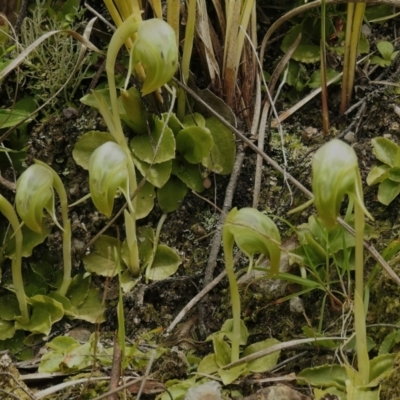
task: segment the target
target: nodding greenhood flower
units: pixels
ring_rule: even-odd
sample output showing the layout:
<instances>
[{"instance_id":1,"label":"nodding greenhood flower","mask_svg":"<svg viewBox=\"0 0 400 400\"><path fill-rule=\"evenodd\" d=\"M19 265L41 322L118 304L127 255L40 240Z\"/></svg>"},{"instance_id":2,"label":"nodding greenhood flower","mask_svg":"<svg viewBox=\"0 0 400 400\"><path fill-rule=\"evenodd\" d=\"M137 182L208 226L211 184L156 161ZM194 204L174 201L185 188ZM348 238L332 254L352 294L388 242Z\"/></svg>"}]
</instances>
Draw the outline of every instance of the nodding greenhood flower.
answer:
<instances>
[{"instance_id":1,"label":"nodding greenhood flower","mask_svg":"<svg viewBox=\"0 0 400 400\"><path fill-rule=\"evenodd\" d=\"M341 203L345 194L346 194L363 209L364 213L371 219L373 219L365 207L363 200L363 192L357 157L353 148L338 139L334 139L321 147L315 154L313 158L312 165L313 177L312 188L314 196L314 202L320 218L328 228L333 227L339 214Z\"/></svg>"},{"instance_id":2,"label":"nodding greenhood flower","mask_svg":"<svg viewBox=\"0 0 400 400\"><path fill-rule=\"evenodd\" d=\"M281 254L280 246L281 240L279 230L271 219L267 216L252 208L245 208L238 210L235 207L227 216L224 226L224 232L229 233L232 237L242 252L247 255L250 261L249 270L252 268L254 255L261 253L269 258L271 267L271 275L278 274Z\"/></svg>"},{"instance_id":3,"label":"nodding greenhood flower","mask_svg":"<svg viewBox=\"0 0 400 400\"><path fill-rule=\"evenodd\" d=\"M16 208L19 215L26 225L32 230L38 233L42 233L42 222L44 213L44 209L46 209L56 224L61 228L55 216L53 181L53 176L50 170L38 164L33 164L28 169L23 172L17 182L16 189Z\"/></svg>"},{"instance_id":4,"label":"nodding greenhood flower","mask_svg":"<svg viewBox=\"0 0 400 400\"><path fill-rule=\"evenodd\" d=\"M174 29L166 22L160 19L155 18L141 22L138 27L136 40L134 42L131 54L133 65L141 64L145 72L146 76L141 90L143 95L149 94L169 81L175 73L178 65L178 51Z\"/></svg>"},{"instance_id":5,"label":"nodding greenhood flower","mask_svg":"<svg viewBox=\"0 0 400 400\"><path fill-rule=\"evenodd\" d=\"M107 142L95 150L92 154L89 161L89 183L91 196L94 204L99 211L108 217L110 217L112 213L115 197L119 188L127 200L129 199L129 180L128 157L125 151L119 145L114 142Z\"/></svg>"}]
</instances>

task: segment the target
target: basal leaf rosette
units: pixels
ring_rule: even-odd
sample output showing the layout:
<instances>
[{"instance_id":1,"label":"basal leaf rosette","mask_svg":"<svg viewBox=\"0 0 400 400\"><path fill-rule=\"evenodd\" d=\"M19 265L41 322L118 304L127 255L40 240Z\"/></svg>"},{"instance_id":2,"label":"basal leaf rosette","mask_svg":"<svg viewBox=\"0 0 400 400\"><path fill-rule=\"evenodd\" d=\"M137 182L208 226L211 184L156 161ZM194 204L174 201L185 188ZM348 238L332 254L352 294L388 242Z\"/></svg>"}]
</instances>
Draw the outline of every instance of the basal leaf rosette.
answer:
<instances>
[{"instance_id":1,"label":"basal leaf rosette","mask_svg":"<svg viewBox=\"0 0 400 400\"><path fill-rule=\"evenodd\" d=\"M160 19L155 18L141 22L138 27L136 40L133 45L131 55L134 66L141 63L146 75L141 92L144 95L149 94L169 81L175 73L178 65L178 49L176 43L175 33L172 27L167 23Z\"/></svg>"},{"instance_id":2,"label":"basal leaf rosette","mask_svg":"<svg viewBox=\"0 0 400 400\"><path fill-rule=\"evenodd\" d=\"M54 221L58 224L55 217L54 202L53 177L52 173L46 168L37 164L33 164L25 171L21 175L17 182L16 189L16 208L19 215L26 225L33 231L38 233L42 233L42 221L45 208L52 217Z\"/></svg>"},{"instance_id":3,"label":"basal leaf rosette","mask_svg":"<svg viewBox=\"0 0 400 400\"><path fill-rule=\"evenodd\" d=\"M319 216L325 225L329 228L333 227L339 214L341 203L345 194L346 194L363 209L364 213L370 218L373 219L365 207L363 200L363 192L357 157L353 148L338 139L334 139L321 147L315 154L312 163L313 178L312 187L314 197L314 201Z\"/></svg>"},{"instance_id":4,"label":"basal leaf rosette","mask_svg":"<svg viewBox=\"0 0 400 400\"><path fill-rule=\"evenodd\" d=\"M94 204L99 211L108 217L110 217L112 213L114 203L114 199L119 188L126 198L129 199L129 180L128 157L125 151L115 142L107 142L95 150L91 156L89 162L89 183L91 196Z\"/></svg>"}]
</instances>

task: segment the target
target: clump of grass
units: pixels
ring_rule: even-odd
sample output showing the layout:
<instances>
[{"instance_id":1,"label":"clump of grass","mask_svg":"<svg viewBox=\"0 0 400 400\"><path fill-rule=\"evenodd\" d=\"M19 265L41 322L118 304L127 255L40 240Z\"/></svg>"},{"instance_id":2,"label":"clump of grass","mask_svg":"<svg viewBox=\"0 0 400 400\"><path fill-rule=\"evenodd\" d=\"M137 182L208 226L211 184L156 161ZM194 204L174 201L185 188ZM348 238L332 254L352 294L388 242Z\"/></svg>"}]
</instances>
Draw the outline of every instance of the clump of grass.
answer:
<instances>
[{"instance_id":1,"label":"clump of grass","mask_svg":"<svg viewBox=\"0 0 400 400\"><path fill-rule=\"evenodd\" d=\"M70 35L57 34L44 41L35 48L24 61L23 68L23 78L22 82L29 91L34 94L35 101L39 105L47 101L66 83L78 60L77 41ZM32 44L38 38L49 31L65 29L79 31L81 26L75 22L68 23L65 19L48 17L48 8L45 1L37 0L31 16L25 18L21 28L21 44L24 49ZM86 56L76 74L66 86L62 92L62 96L51 100L46 110L54 111L60 103L70 105L75 94L79 88L83 79L89 77L89 69L92 64L89 55ZM79 13L74 17L79 19Z\"/></svg>"}]
</instances>

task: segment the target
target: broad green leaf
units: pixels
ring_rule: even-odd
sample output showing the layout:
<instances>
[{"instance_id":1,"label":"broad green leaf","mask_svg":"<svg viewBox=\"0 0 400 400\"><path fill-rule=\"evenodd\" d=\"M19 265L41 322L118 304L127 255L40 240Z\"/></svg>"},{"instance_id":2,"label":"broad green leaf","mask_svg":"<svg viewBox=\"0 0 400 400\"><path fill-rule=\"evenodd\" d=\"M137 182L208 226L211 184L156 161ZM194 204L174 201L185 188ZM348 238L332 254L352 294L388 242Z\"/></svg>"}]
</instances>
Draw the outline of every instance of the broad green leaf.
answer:
<instances>
[{"instance_id":1,"label":"broad green leaf","mask_svg":"<svg viewBox=\"0 0 400 400\"><path fill-rule=\"evenodd\" d=\"M395 182L400 183L400 167L394 167L389 170L389 179Z\"/></svg>"},{"instance_id":2,"label":"broad green leaf","mask_svg":"<svg viewBox=\"0 0 400 400\"><path fill-rule=\"evenodd\" d=\"M222 338L216 336L216 337L213 338L213 346L215 354L215 360L218 367L222 367L229 364L231 361L231 349L228 343Z\"/></svg>"},{"instance_id":3,"label":"broad green leaf","mask_svg":"<svg viewBox=\"0 0 400 400\"><path fill-rule=\"evenodd\" d=\"M83 369L88 367L93 364L93 356L91 350L91 344L92 343L88 342L81 345L72 348L67 351L66 355L62 361L60 366L61 371L75 371Z\"/></svg>"},{"instance_id":4,"label":"broad green leaf","mask_svg":"<svg viewBox=\"0 0 400 400\"><path fill-rule=\"evenodd\" d=\"M214 143L211 134L207 128L203 128L199 126L191 126L193 127L188 127L181 130L176 137L176 148L178 153L182 156L189 162L193 164L201 163L202 159L208 157L210 151Z\"/></svg>"},{"instance_id":5,"label":"broad green leaf","mask_svg":"<svg viewBox=\"0 0 400 400\"><path fill-rule=\"evenodd\" d=\"M164 213L172 212L176 210L180 205L184 198L188 190L187 186L180 180L176 177L172 177L162 188L157 191L157 197L159 205L161 209Z\"/></svg>"},{"instance_id":6,"label":"broad green leaf","mask_svg":"<svg viewBox=\"0 0 400 400\"><path fill-rule=\"evenodd\" d=\"M162 163L154 164L152 165L141 160L137 158L133 153L132 156L135 165L140 172L142 176L146 176L147 181L156 187L160 188L164 186L170 177L172 170L172 160L167 161ZM138 178L138 182L140 181Z\"/></svg>"},{"instance_id":7,"label":"broad green leaf","mask_svg":"<svg viewBox=\"0 0 400 400\"><path fill-rule=\"evenodd\" d=\"M313 392L315 400L327 399L331 398L328 396L336 396L338 400L339 399L345 399L345 393L342 391L334 387L329 387L323 390L315 388L314 387Z\"/></svg>"},{"instance_id":8,"label":"broad green leaf","mask_svg":"<svg viewBox=\"0 0 400 400\"><path fill-rule=\"evenodd\" d=\"M94 242L94 247L90 254L84 256L82 259L86 271L102 276L108 277L112 277L116 276L118 272L116 268L115 255L115 249L121 248L121 242L117 239L106 235L102 235Z\"/></svg>"},{"instance_id":9,"label":"broad green leaf","mask_svg":"<svg viewBox=\"0 0 400 400\"><path fill-rule=\"evenodd\" d=\"M0 297L0 319L9 321L14 320L16 316L20 315L19 304L15 295L13 294L6 294ZM0 339L0 340L4 340L5 339Z\"/></svg>"},{"instance_id":10,"label":"broad green leaf","mask_svg":"<svg viewBox=\"0 0 400 400\"><path fill-rule=\"evenodd\" d=\"M197 192L202 192L204 189L203 181L203 177L201 176L200 167L199 165L191 164L186 161L187 160L179 159L180 160L174 159L172 166L172 173L175 175L184 183L191 189Z\"/></svg>"},{"instance_id":11,"label":"broad green leaf","mask_svg":"<svg viewBox=\"0 0 400 400\"><path fill-rule=\"evenodd\" d=\"M306 382L307 382L313 386L320 387L328 387L332 386L344 391L346 387L345 383L348 378L345 368L338 365L323 365L318 367L310 368L306 368L297 375L299 379L304 378Z\"/></svg>"},{"instance_id":12,"label":"broad green leaf","mask_svg":"<svg viewBox=\"0 0 400 400\"><path fill-rule=\"evenodd\" d=\"M194 113L185 115L182 121L182 124L185 128L195 126L204 128L205 126L206 128L206 121L204 117L200 114L196 112Z\"/></svg>"},{"instance_id":13,"label":"broad green leaf","mask_svg":"<svg viewBox=\"0 0 400 400\"><path fill-rule=\"evenodd\" d=\"M168 117L168 127L173 131L174 135L177 135L180 130L183 129L183 125L182 124L174 113L168 115L168 113L163 113L162 115L162 119L165 123Z\"/></svg>"},{"instance_id":14,"label":"broad green leaf","mask_svg":"<svg viewBox=\"0 0 400 400\"><path fill-rule=\"evenodd\" d=\"M44 354L41 359L38 370L39 373L51 373L60 371L60 365L64 358L64 354L57 352L51 351Z\"/></svg>"},{"instance_id":15,"label":"broad green leaf","mask_svg":"<svg viewBox=\"0 0 400 400\"><path fill-rule=\"evenodd\" d=\"M246 364L246 370L254 373L261 372L265 372L270 370L276 365L280 355L280 351L278 351L250 362ZM272 346L281 343L275 339L266 339L266 340L252 344L245 348L241 356L244 357L257 352L268 348Z\"/></svg>"},{"instance_id":16,"label":"broad green leaf","mask_svg":"<svg viewBox=\"0 0 400 400\"><path fill-rule=\"evenodd\" d=\"M98 100L97 102L96 96L92 93L95 92L97 93L105 100L109 107L110 107L110 95L108 87L107 89L100 89L92 90L92 92L84 96L80 99L81 102L86 105L93 108L99 109Z\"/></svg>"},{"instance_id":17,"label":"broad green leaf","mask_svg":"<svg viewBox=\"0 0 400 400\"><path fill-rule=\"evenodd\" d=\"M73 318L75 318L77 314L76 309L73 305L72 307L70 300L67 297L63 296L58 292L54 291L49 293L48 292L47 296L50 297L55 300L62 304L66 316Z\"/></svg>"},{"instance_id":18,"label":"broad green leaf","mask_svg":"<svg viewBox=\"0 0 400 400\"><path fill-rule=\"evenodd\" d=\"M46 344L46 346L53 350L61 352L66 352L72 347L70 346L75 346L79 345L79 342L75 339L69 336L58 336Z\"/></svg>"},{"instance_id":19,"label":"broad green leaf","mask_svg":"<svg viewBox=\"0 0 400 400\"><path fill-rule=\"evenodd\" d=\"M399 148L394 142L386 138L382 137L378 137L371 140L373 147L373 153L377 159L383 163L388 165L392 167L395 166L396 159L397 153L398 155Z\"/></svg>"},{"instance_id":20,"label":"broad green leaf","mask_svg":"<svg viewBox=\"0 0 400 400\"><path fill-rule=\"evenodd\" d=\"M177 270L181 262L179 255L171 248L165 245L159 245L157 248L152 265L151 266L149 272L146 277L152 280L162 280L167 278L174 274Z\"/></svg>"},{"instance_id":21,"label":"broad green leaf","mask_svg":"<svg viewBox=\"0 0 400 400\"><path fill-rule=\"evenodd\" d=\"M394 346L396 344L400 342L400 331L398 330L390 333L385 337L379 348L379 355L382 355L390 353L390 352ZM1 310L1 305L0 308Z\"/></svg>"},{"instance_id":22,"label":"broad green leaf","mask_svg":"<svg viewBox=\"0 0 400 400\"><path fill-rule=\"evenodd\" d=\"M219 336L223 338L223 337L227 336L230 340L232 339L233 325L233 319L227 319L224 323L220 330L214 334L211 334L209 337ZM243 320L240 320L240 339L239 341L240 345L246 345L249 335L248 330Z\"/></svg>"},{"instance_id":23,"label":"broad green leaf","mask_svg":"<svg viewBox=\"0 0 400 400\"><path fill-rule=\"evenodd\" d=\"M77 164L86 170L90 169L89 168L89 161L91 156L96 149L107 142L115 142L113 136L109 133L97 131L91 131L82 135L75 144L72 154L74 159Z\"/></svg>"},{"instance_id":24,"label":"broad green leaf","mask_svg":"<svg viewBox=\"0 0 400 400\"><path fill-rule=\"evenodd\" d=\"M371 171L369 173L366 181L369 186L375 185L375 184L379 183L388 178L391 167L390 166L385 164L380 164L382 165L377 165L373 167Z\"/></svg>"},{"instance_id":25,"label":"broad green leaf","mask_svg":"<svg viewBox=\"0 0 400 400\"><path fill-rule=\"evenodd\" d=\"M14 321L7 321L0 318L0 341L1 341L12 338L14 336L15 332L15 325Z\"/></svg>"},{"instance_id":26,"label":"broad green leaf","mask_svg":"<svg viewBox=\"0 0 400 400\"><path fill-rule=\"evenodd\" d=\"M42 295L35 295L37 296L30 297L28 301L34 309L42 308L46 310L49 314L51 319L52 324L61 320L64 315L64 310L62 304L48 296Z\"/></svg>"},{"instance_id":27,"label":"broad green leaf","mask_svg":"<svg viewBox=\"0 0 400 400\"><path fill-rule=\"evenodd\" d=\"M146 181L145 183L136 196L136 209L135 216L136 220L138 220L147 217L154 207L154 201L156 196L155 194L155 190L154 186L150 183ZM140 179L137 180L140 181Z\"/></svg>"},{"instance_id":28,"label":"broad green leaf","mask_svg":"<svg viewBox=\"0 0 400 400\"><path fill-rule=\"evenodd\" d=\"M219 368L218 373L221 378L224 385L228 385L235 381L241 374L245 371L246 365L239 365L239 366L228 369L223 369Z\"/></svg>"},{"instance_id":29,"label":"broad green leaf","mask_svg":"<svg viewBox=\"0 0 400 400\"><path fill-rule=\"evenodd\" d=\"M0 129L4 129L12 127L20 123L21 122L30 115L30 111L16 110L0 109ZM30 119L29 119L25 122L29 122L32 120Z\"/></svg>"},{"instance_id":30,"label":"broad green leaf","mask_svg":"<svg viewBox=\"0 0 400 400\"><path fill-rule=\"evenodd\" d=\"M370 360L370 380L367 386L373 387L377 386L389 373L393 371L394 367L394 363L397 356L397 354L382 354Z\"/></svg>"},{"instance_id":31,"label":"broad green leaf","mask_svg":"<svg viewBox=\"0 0 400 400\"><path fill-rule=\"evenodd\" d=\"M384 60L390 61L391 60L391 56L394 51L394 47L392 43L388 41L381 41L377 43L377 48Z\"/></svg>"},{"instance_id":32,"label":"broad green leaf","mask_svg":"<svg viewBox=\"0 0 400 400\"><path fill-rule=\"evenodd\" d=\"M280 258L281 253L280 248L280 235L278 229L271 219L257 210L250 208L244 208L240 210L234 208L228 215L224 225L224 229L228 230L233 237L237 245L244 254L246 254L250 261L249 269L252 269L254 255L261 253L269 258L271 265L271 275L275 275L279 272Z\"/></svg>"},{"instance_id":33,"label":"broad green leaf","mask_svg":"<svg viewBox=\"0 0 400 400\"><path fill-rule=\"evenodd\" d=\"M392 181L393 180L387 179L385 180L379 184L378 193L378 199L382 204L387 205L388 205L399 195L400 191L400 183Z\"/></svg>"},{"instance_id":34,"label":"broad green leaf","mask_svg":"<svg viewBox=\"0 0 400 400\"><path fill-rule=\"evenodd\" d=\"M165 122L155 117L155 126L151 135L142 135L134 137L130 142L130 146L134 155L139 159L148 163L153 163L155 164L162 163L175 158L175 138L171 129L165 125Z\"/></svg>"},{"instance_id":35,"label":"broad green leaf","mask_svg":"<svg viewBox=\"0 0 400 400\"><path fill-rule=\"evenodd\" d=\"M236 146L234 134L223 124L215 117L211 117L206 120L206 128L208 128L211 134L213 141L213 145L209 154L206 158L202 160L202 164L209 170L222 175L231 174L236 155Z\"/></svg>"},{"instance_id":36,"label":"broad green leaf","mask_svg":"<svg viewBox=\"0 0 400 400\"><path fill-rule=\"evenodd\" d=\"M136 285L141 279L141 275L137 278L133 277L129 269L126 269L125 271L121 273L121 275L119 283L124 293L129 293Z\"/></svg>"},{"instance_id":37,"label":"broad green leaf","mask_svg":"<svg viewBox=\"0 0 400 400\"><path fill-rule=\"evenodd\" d=\"M367 386L367 388L354 384L354 382L350 379L349 378L346 382L346 391L347 399L352 400L379 400L380 398L379 394L380 390L378 389L374 390L370 390Z\"/></svg>"},{"instance_id":38,"label":"broad green leaf","mask_svg":"<svg viewBox=\"0 0 400 400\"><path fill-rule=\"evenodd\" d=\"M291 58L297 61L304 63L314 63L318 61L320 57L320 47L310 42L307 35L303 34L300 43L296 49L293 53ZM287 33L282 42L281 49L285 54L289 50L294 43L297 38L304 30L304 26L299 24L292 27Z\"/></svg>"},{"instance_id":39,"label":"broad green leaf","mask_svg":"<svg viewBox=\"0 0 400 400\"><path fill-rule=\"evenodd\" d=\"M216 363L216 358L214 353L213 353L204 357L199 364L197 371L200 374L204 374L211 375L215 373L218 369L218 365Z\"/></svg>"},{"instance_id":40,"label":"broad green leaf","mask_svg":"<svg viewBox=\"0 0 400 400\"><path fill-rule=\"evenodd\" d=\"M41 307L37 307L33 309L31 318L29 324L20 324L17 320L16 324L16 328L19 329L29 331L33 333L38 333L46 335L50 334L52 322L51 321L51 316L49 312L45 308Z\"/></svg>"},{"instance_id":41,"label":"broad green leaf","mask_svg":"<svg viewBox=\"0 0 400 400\"><path fill-rule=\"evenodd\" d=\"M78 314L77 318L91 323L101 323L106 320L104 315L105 309L101 301L101 296L97 288L90 288L84 301L77 309Z\"/></svg>"},{"instance_id":42,"label":"broad green leaf","mask_svg":"<svg viewBox=\"0 0 400 400\"><path fill-rule=\"evenodd\" d=\"M42 225L42 232L40 233L35 232L27 227L26 225L23 225L21 229L23 234L22 255L24 257L30 257L34 248L38 245L44 242L45 239L49 236L50 232L50 228L46 225ZM15 253L15 240L9 240L6 247L5 252L5 256L11 258Z\"/></svg>"},{"instance_id":43,"label":"broad green leaf","mask_svg":"<svg viewBox=\"0 0 400 400\"><path fill-rule=\"evenodd\" d=\"M67 293L67 297L70 302L72 307L77 307L81 306L87 297L90 286L91 279L90 276L85 276L78 274L73 277Z\"/></svg>"},{"instance_id":44,"label":"broad green leaf","mask_svg":"<svg viewBox=\"0 0 400 400\"><path fill-rule=\"evenodd\" d=\"M315 89L321 87L321 69L314 71L310 78L308 82L308 87ZM327 81L329 81L336 77L339 77L340 73L333 69L329 68L328 68L326 72L327 76Z\"/></svg>"}]
</instances>

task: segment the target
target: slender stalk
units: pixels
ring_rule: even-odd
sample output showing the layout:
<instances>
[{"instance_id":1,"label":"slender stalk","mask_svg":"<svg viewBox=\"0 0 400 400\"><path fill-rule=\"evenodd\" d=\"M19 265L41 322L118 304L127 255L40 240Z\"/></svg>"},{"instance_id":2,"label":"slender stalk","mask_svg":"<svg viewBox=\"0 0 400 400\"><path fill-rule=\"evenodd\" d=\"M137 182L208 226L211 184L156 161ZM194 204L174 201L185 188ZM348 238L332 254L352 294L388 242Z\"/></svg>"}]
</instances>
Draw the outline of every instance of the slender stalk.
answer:
<instances>
[{"instance_id":1,"label":"slender stalk","mask_svg":"<svg viewBox=\"0 0 400 400\"><path fill-rule=\"evenodd\" d=\"M62 216L63 224L63 267L64 271L62 283L58 291L63 296L65 296L68 290L69 286L71 282L72 268L71 241L71 224L68 218L68 200L66 191L64 186L60 178L56 172L50 167L44 163L39 160L35 160L35 164L36 163L45 167L52 173L53 179L53 185L59 197Z\"/></svg>"},{"instance_id":2,"label":"slender stalk","mask_svg":"<svg viewBox=\"0 0 400 400\"><path fill-rule=\"evenodd\" d=\"M151 269L157 249L159 241L159 239L162 227L167 217L167 213L164 213L161 217L158 223L156 230L155 237L154 236L153 251L151 257L147 265L146 270L145 276L146 284L150 278L150 275Z\"/></svg>"},{"instance_id":3,"label":"slender stalk","mask_svg":"<svg viewBox=\"0 0 400 400\"><path fill-rule=\"evenodd\" d=\"M321 32L320 55L321 77L321 89L322 111L323 132L326 136L329 132L329 112L327 100L328 100L327 78L326 71L326 0L322 0L321 7Z\"/></svg>"},{"instance_id":4,"label":"slender stalk","mask_svg":"<svg viewBox=\"0 0 400 400\"><path fill-rule=\"evenodd\" d=\"M140 274L140 265L138 249L137 243L136 226L136 220L134 214L130 213L126 210L124 210L125 227L126 235L126 240L128 247L128 255L129 257L128 266L131 272L134 277L138 277Z\"/></svg>"},{"instance_id":5,"label":"slender stalk","mask_svg":"<svg viewBox=\"0 0 400 400\"><path fill-rule=\"evenodd\" d=\"M234 271L233 250L234 238L227 228L223 228L223 247L225 259L225 265L229 282L231 298L233 321L233 329L231 339L231 363L235 362L239 360L240 338L240 321L241 307L239 291Z\"/></svg>"},{"instance_id":6,"label":"slender stalk","mask_svg":"<svg viewBox=\"0 0 400 400\"><path fill-rule=\"evenodd\" d=\"M22 319L18 322L22 324L28 324L30 321L23 280L22 273L22 247L23 237L18 219L18 218L12 205L0 194L0 211L9 221L14 231L14 235L16 243L15 254L12 259L12 274L13 284L16 295L18 301Z\"/></svg>"},{"instance_id":7,"label":"slender stalk","mask_svg":"<svg viewBox=\"0 0 400 400\"><path fill-rule=\"evenodd\" d=\"M356 243L355 250L355 284L354 303L356 342L356 348L358 367L359 372L363 380L363 384L369 383L369 377L370 365L367 347L365 313L363 299L364 277L363 251L364 221L364 212L361 206L355 201L355 239Z\"/></svg>"},{"instance_id":8,"label":"slender stalk","mask_svg":"<svg viewBox=\"0 0 400 400\"><path fill-rule=\"evenodd\" d=\"M186 25L185 36L181 65L182 75L183 84L187 84L189 77L189 69L193 46L194 32L195 28L196 14L196 0L188 0L188 16ZM178 92L177 111L177 115L178 119L182 119L185 114L186 94L181 88Z\"/></svg>"}]
</instances>

